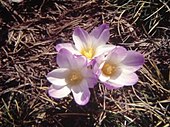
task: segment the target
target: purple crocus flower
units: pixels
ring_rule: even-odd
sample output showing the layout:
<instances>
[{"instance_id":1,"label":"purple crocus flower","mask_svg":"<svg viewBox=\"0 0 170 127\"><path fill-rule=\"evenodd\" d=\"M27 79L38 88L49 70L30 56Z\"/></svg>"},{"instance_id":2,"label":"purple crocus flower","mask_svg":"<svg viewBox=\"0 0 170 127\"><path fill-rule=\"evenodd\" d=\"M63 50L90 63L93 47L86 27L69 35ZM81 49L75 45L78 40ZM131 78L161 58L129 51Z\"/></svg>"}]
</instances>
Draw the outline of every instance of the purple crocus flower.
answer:
<instances>
[{"instance_id":1,"label":"purple crocus flower","mask_svg":"<svg viewBox=\"0 0 170 127\"><path fill-rule=\"evenodd\" d=\"M105 24L103 24L98 27L97 27L90 32L92 33L89 33L83 29L79 28L79 27L74 30L73 34L73 38L74 44L67 43L63 44L59 44L56 46L56 50L59 51L60 51L60 49L64 48L68 50L74 54L81 55L85 56L88 60L89 61L96 57L102 55L100 54L105 54L109 53L107 52L111 50L116 46L112 45L106 44L108 42L110 35L109 29L109 25Z\"/></svg>"},{"instance_id":2,"label":"purple crocus flower","mask_svg":"<svg viewBox=\"0 0 170 127\"><path fill-rule=\"evenodd\" d=\"M90 93L89 88L93 88L96 83L97 83L97 79L96 77L90 68L87 67L87 60L84 56L80 56L74 55L67 50L65 49L61 49L58 54L57 57L57 62L60 68L54 70L48 73L47 78L50 83L52 83L51 87L49 88L48 92L51 97L57 98L61 98L65 97L70 93L72 92L75 102L80 105L84 105L88 102L90 97Z\"/></svg>"},{"instance_id":3,"label":"purple crocus flower","mask_svg":"<svg viewBox=\"0 0 170 127\"><path fill-rule=\"evenodd\" d=\"M113 89L120 88L120 87L133 85L138 81L138 77L135 73L144 63L144 59L143 55L137 52L133 51L127 51L124 47L118 46L116 46L113 50L108 53L108 55L103 55L95 59L96 62L94 66L94 71L99 78L100 81L109 89Z\"/></svg>"}]
</instances>

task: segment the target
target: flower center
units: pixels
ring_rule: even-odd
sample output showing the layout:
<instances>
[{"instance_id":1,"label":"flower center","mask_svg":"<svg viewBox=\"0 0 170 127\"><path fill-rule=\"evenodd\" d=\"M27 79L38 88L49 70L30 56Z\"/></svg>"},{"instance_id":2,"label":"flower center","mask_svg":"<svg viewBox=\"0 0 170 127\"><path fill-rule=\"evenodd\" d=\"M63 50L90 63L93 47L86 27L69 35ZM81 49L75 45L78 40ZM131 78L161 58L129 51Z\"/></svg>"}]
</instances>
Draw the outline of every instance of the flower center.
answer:
<instances>
[{"instance_id":1,"label":"flower center","mask_svg":"<svg viewBox=\"0 0 170 127\"><path fill-rule=\"evenodd\" d=\"M80 83L81 82L83 78L80 72L76 71L72 71L72 73L71 71L67 78L68 83L72 85L76 85Z\"/></svg>"},{"instance_id":2,"label":"flower center","mask_svg":"<svg viewBox=\"0 0 170 127\"><path fill-rule=\"evenodd\" d=\"M105 63L102 68L103 69L101 69L103 74L107 76L113 76L116 72L116 66L114 64L106 63Z\"/></svg>"},{"instance_id":3,"label":"flower center","mask_svg":"<svg viewBox=\"0 0 170 127\"><path fill-rule=\"evenodd\" d=\"M92 48L86 48L88 49L83 49L81 52L81 54L90 59L92 59L95 53L94 49Z\"/></svg>"}]
</instances>

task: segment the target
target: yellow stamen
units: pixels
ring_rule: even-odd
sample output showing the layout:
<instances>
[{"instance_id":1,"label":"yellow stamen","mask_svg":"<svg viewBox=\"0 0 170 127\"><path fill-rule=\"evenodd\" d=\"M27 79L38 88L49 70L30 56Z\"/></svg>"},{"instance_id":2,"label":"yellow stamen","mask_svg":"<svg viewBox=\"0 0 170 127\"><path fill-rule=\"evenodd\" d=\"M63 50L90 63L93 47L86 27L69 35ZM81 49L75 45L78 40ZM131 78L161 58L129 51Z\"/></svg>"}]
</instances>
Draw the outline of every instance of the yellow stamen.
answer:
<instances>
[{"instance_id":1,"label":"yellow stamen","mask_svg":"<svg viewBox=\"0 0 170 127\"><path fill-rule=\"evenodd\" d=\"M72 71L68 76L66 80L67 80L69 84L74 85L75 85L79 84L82 80L83 78L81 74L79 73L81 72L76 71Z\"/></svg>"},{"instance_id":2,"label":"yellow stamen","mask_svg":"<svg viewBox=\"0 0 170 127\"><path fill-rule=\"evenodd\" d=\"M101 70L102 70L103 74L107 76L113 76L116 72L116 66L112 64L108 63L105 63Z\"/></svg>"},{"instance_id":3,"label":"yellow stamen","mask_svg":"<svg viewBox=\"0 0 170 127\"><path fill-rule=\"evenodd\" d=\"M81 54L90 59L92 59L95 54L95 52L93 48L86 48L88 49L83 49L81 52Z\"/></svg>"}]
</instances>

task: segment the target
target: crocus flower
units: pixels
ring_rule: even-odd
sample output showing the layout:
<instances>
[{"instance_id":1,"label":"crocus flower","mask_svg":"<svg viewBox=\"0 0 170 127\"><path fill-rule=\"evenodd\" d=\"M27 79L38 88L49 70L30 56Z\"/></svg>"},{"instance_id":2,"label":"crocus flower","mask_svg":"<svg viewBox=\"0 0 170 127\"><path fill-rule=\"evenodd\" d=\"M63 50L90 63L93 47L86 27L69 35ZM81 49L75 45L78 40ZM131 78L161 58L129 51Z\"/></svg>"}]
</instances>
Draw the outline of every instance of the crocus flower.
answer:
<instances>
[{"instance_id":1,"label":"crocus flower","mask_svg":"<svg viewBox=\"0 0 170 127\"><path fill-rule=\"evenodd\" d=\"M100 81L109 89L115 89L120 87L133 85L138 81L138 77L135 73L144 63L144 59L143 55L137 52L133 51L128 51L124 48L120 46L116 46L113 50L109 52L107 56L105 56L103 55L97 58L96 57L96 62L94 66L94 70L95 72L98 76Z\"/></svg>"},{"instance_id":2,"label":"crocus flower","mask_svg":"<svg viewBox=\"0 0 170 127\"><path fill-rule=\"evenodd\" d=\"M109 53L107 52L111 50L115 47L115 46L108 44L106 45L107 41L108 42L110 35L109 29L109 25L105 24L103 24L98 27L92 30L91 33L89 33L83 29L79 28L79 27L74 30L73 34L73 38L74 44L67 43L63 44L59 44L56 46L56 50L58 51L63 48L67 49L68 50L74 54L81 55L85 56L89 61L98 56L99 56L104 53L105 54Z\"/></svg>"},{"instance_id":3,"label":"crocus flower","mask_svg":"<svg viewBox=\"0 0 170 127\"><path fill-rule=\"evenodd\" d=\"M94 86L97 82L97 80L91 69L87 67L87 60L84 56L80 56L74 55L67 50L65 49L61 49L58 54L57 57L57 62L60 68L54 70L48 73L47 78L50 83L52 83L51 87L49 88L48 92L51 97L57 98L61 98L65 97L70 93L72 92L75 102L80 105L84 105L89 101L90 95L90 93L89 88L93 88Z\"/></svg>"}]
</instances>

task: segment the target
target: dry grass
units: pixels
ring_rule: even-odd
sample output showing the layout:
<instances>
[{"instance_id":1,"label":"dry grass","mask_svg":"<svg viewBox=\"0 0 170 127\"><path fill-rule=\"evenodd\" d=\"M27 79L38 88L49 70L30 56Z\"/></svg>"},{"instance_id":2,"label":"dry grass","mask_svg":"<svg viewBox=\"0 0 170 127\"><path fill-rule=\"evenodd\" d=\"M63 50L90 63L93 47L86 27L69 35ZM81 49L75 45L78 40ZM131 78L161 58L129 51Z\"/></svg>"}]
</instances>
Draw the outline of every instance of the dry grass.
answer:
<instances>
[{"instance_id":1,"label":"dry grass","mask_svg":"<svg viewBox=\"0 0 170 127\"><path fill-rule=\"evenodd\" d=\"M0 3L0 89L0 127L15 127L19 126L30 127L94 127L170 127L170 48L170 12L169 1L161 1L153 0L132 2L131 0L127 1L114 0L98 1L100 0L86 1L84 0L80 2L73 0L63 2L59 0L26 0L22 3L18 4L10 3L6 0L1 0ZM145 65L138 73L140 81L132 87L126 87L116 90L110 91L100 84L91 90L92 95L89 103L85 106L80 106L75 103L71 95L60 100L56 100L48 96L47 91L49 84L45 77L48 72L57 67L55 60L56 54L54 47L58 42L70 42L72 38L73 27L80 26L89 31L103 22L110 24L110 33L111 31L110 43L117 45L122 45L129 49L137 50L145 55Z\"/></svg>"}]
</instances>

